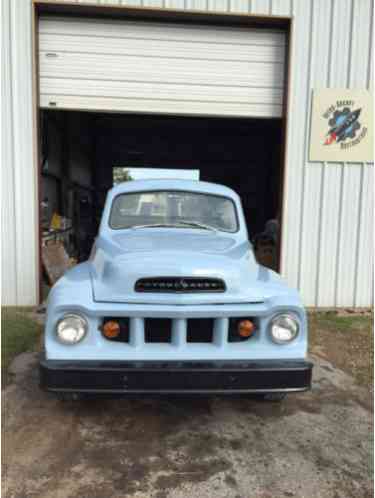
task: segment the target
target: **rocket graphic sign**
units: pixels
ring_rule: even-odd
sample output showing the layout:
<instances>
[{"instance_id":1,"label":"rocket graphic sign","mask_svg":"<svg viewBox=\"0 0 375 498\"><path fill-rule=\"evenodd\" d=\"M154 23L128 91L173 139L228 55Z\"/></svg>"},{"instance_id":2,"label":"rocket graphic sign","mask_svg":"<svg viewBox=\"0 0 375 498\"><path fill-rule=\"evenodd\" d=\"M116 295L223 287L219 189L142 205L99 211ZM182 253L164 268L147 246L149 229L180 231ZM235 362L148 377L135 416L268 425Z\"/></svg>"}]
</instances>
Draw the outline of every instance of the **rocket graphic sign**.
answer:
<instances>
[{"instance_id":1,"label":"rocket graphic sign","mask_svg":"<svg viewBox=\"0 0 375 498\"><path fill-rule=\"evenodd\" d=\"M372 97L368 91L326 89L314 92L310 147L310 161L337 162L373 162L373 148Z\"/></svg>"},{"instance_id":2,"label":"rocket graphic sign","mask_svg":"<svg viewBox=\"0 0 375 498\"><path fill-rule=\"evenodd\" d=\"M354 138L356 131L360 129L361 125L358 119L362 109L358 109L354 111L350 111L350 108L346 107L341 111L336 110L332 119L329 120L329 124L331 128L328 133L328 137L324 143L325 145L329 145L334 142L338 142L346 140L348 138Z\"/></svg>"}]
</instances>

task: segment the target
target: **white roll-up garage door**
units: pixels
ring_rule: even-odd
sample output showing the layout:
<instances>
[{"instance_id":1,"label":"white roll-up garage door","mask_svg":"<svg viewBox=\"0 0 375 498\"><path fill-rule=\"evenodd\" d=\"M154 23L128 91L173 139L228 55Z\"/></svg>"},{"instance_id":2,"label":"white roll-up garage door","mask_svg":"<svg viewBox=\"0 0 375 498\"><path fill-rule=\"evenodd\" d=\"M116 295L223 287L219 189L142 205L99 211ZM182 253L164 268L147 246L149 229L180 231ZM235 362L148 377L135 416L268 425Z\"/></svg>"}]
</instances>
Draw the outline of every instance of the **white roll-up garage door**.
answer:
<instances>
[{"instance_id":1,"label":"white roll-up garage door","mask_svg":"<svg viewBox=\"0 0 375 498\"><path fill-rule=\"evenodd\" d=\"M282 112L285 48L285 36L283 32L260 29L162 23L99 19L47 17L39 19L40 106L45 108L92 110L114 112L128 112L261 117L280 117Z\"/></svg>"}]
</instances>

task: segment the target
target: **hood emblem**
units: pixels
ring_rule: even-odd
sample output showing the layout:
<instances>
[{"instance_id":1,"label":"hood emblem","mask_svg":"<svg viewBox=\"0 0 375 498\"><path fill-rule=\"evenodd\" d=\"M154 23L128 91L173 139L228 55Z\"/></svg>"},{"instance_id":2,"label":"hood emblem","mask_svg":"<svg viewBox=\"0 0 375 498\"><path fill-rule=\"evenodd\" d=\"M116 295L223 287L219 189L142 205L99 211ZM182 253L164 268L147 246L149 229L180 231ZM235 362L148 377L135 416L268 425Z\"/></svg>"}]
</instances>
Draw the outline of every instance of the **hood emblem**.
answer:
<instances>
[{"instance_id":1,"label":"hood emblem","mask_svg":"<svg viewBox=\"0 0 375 498\"><path fill-rule=\"evenodd\" d=\"M143 278L138 280L135 285L135 292L172 292L176 293L213 292L224 292L226 289L224 281L218 278L204 277L152 277L148 278Z\"/></svg>"},{"instance_id":2,"label":"hood emblem","mask_svg":"<svg viewBox=\"0 0 375 498\"><path fill-rule=\"evenodd\" d=\"M187 289L189 286L187 282L183 279L180 281L180 285L183 289Z\"/></svg>"}]
</instances>

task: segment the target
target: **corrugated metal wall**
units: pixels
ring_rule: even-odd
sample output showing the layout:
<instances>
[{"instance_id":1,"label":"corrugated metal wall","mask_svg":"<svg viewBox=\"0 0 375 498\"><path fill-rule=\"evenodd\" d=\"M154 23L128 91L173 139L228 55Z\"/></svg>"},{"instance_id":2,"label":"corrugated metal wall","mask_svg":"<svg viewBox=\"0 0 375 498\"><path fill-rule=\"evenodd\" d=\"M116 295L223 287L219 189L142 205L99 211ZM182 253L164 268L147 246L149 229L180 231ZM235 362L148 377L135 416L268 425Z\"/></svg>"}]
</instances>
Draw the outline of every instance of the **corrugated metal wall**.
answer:
<instances>
[{"instance_id":1,"label":"corrugated metal wall","mask_svg":"<svg viewBox=\"0 0 375 498\"><path fill-rule=\"evenodd\" d=\"M316 1L294 1L293 13L295 17L294 32L290 120L289 124L285 216L284 221L283 270L291 284L301 289L305 304L312 306L368 306L372 301L372 228L372 193L373 164L325 164L307 162L312 89L322 87L351 88L369 88L371 76L369 68L371 56L370 38L372 11L372 2L364 0Z\"/></svg>"},{"instance_id":2,"label":"corrugated metal wall","mask_svg":"<svg viewBox=\"0 0 375 498\"><path fill-rule=\"evenodd\" d=\"M260 14L289 15L294 17L288 136L288 144L282 254L282 272L290 284L300 289L307 306L368 306L372 304L373 252L373 164L308 163L308 148L312 89L323 87L350 88L372 88L372 0L133 0L126 2L101 0L95 3L138 5L143 6ZM10 303L27 304L35 301L36 293L35 257L36 253L35 224L35 172L32 165L30 46L31 17L29 0L3 1L5 50L4 64L6 101L4 164L10 164L14 168L7 168L2 183L4 189L3 230L5 234L3 254L3 300Z\"/></svg>"},{"instance_id":3,"label":"corrugated metal wall","mask_svg":"<svg viewBox=\"0 0 375 498\"><path fill-rule=\"evenodd\" d=\"M2 70L2 142L1 171L2 207L2 259L1 263L2 275L2 304L34 305L38 300L37 238L37 205L36 198L38 177L36 173L33 144L32 85L31 1L18 1L6 0L1 2Z\"/></svg>"}]
</instances>

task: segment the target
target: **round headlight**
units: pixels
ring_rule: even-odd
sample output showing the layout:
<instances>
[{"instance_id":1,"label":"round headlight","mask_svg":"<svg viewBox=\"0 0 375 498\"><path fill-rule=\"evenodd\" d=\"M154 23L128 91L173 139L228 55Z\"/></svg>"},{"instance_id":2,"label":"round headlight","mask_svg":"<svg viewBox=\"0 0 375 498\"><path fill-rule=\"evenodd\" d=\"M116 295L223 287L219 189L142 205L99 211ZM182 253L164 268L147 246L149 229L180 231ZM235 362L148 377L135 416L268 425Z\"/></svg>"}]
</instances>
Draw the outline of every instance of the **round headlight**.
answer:
<instances>
[{"instance_id":1,"label":"round headlight","mask_svg":"<svg viewBox=\"0 0 375 498\"><path fill-rule=\"evenodd\" d=\"M56 331L58 338L62 343L67 344L73 344L77 343L83 339L87 332L88 328L88 323L82 316L74 314L66 314L57 324Z\"/></svg>"},{"instance_id":2,"label":"round headlight","mask_svg":"<svg viewBox=\"0 0 375 498\"><path fill-rule=\"evenodd\" d=\"M271 337L273 341L279 344L285 344L290 342L295 339L298 334L299 330L299 324L295 317L291 315L287 314L281 314L276 316L271 320L270 329Z\"/></svg>"}]
</instances>

